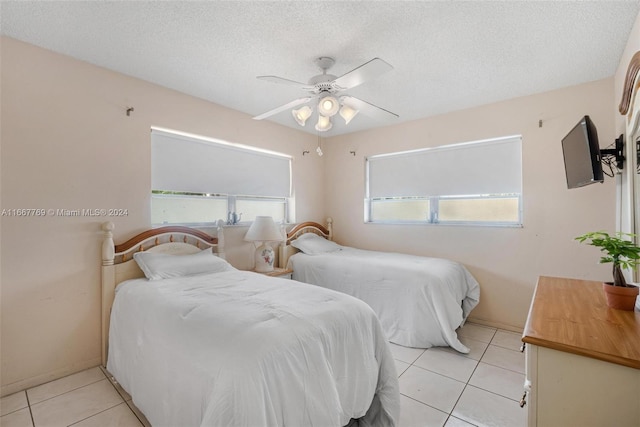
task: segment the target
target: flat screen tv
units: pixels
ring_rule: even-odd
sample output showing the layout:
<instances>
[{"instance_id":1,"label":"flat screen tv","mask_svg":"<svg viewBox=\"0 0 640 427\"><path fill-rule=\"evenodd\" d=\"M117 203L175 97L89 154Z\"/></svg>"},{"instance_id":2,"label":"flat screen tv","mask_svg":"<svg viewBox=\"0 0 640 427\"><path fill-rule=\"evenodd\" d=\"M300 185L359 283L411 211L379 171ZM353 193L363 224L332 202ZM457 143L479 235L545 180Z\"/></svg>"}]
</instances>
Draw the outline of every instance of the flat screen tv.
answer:
<instances>
[{"instance_id":1,"label":"flat screen tv","mask_svg":"<svg viewBox=\"0 0 640 427\"><path fill-rule=\"evenodd\" d=\"M562 140L562 145L567 183L569 189L577 188L590 184L598 182L602 183L604 179L598 138L595 126L587 114L576 125Z\"/></svg>"}]
</instances>

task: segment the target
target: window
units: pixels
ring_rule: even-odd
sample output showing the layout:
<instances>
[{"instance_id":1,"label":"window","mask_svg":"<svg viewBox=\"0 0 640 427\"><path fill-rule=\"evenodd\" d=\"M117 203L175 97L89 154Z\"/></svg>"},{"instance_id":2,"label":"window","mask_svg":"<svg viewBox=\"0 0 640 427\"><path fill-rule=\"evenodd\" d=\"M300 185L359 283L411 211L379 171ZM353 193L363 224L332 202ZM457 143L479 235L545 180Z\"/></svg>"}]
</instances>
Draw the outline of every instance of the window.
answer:
<instances>
[{"instance_id":1,"label":"window","mask_svg":"<svg viewBox=\"0 0 640 427\"><path fill-rule=\"evenodd\" d=\"M152 189L151 200L151 224L211 224L220 219L228 221L230 213L237 213L240 222L252 222L257 215L270 215L278 222L288 220L288 204L291 193L291 156L211 139L157 129L152 129L151 136Z\"/></svg>"},{"instance_id":2,"label":"window","mask_svg":"<svg viewBox=\"0 0 640 427\"><path fill-rule=\"evenodd\" d=\"M153 190L151 198L151 220L152 224L203 224L212 223L220 219L227 219L228 205L227 197L222 195L217 195L194 193L184 193Z\"/></svg>"},{"instance_id":3,"label":"window","mask_svg":"<svg viewBox=\"0 0 640 427\"><path fill-rule=\"evenodd\" d=\"M428 220L430 211L430 201L428 198L410 197L392 197L388 198L380 197L372 200L371 207L371 218L378 222L384 221L411 222L416 222Z\"/></svg>"},{"instance_id":4,"label":"window","mask_svg":"<svg viewBox=\"0 0 640 427\"><path fill-rule=\"evenodd\" d=\"M287 198L265 197L259 197L237 196L235 202L235 207L234 212L238 212L241 216L241 221L254 221L256 216L271 216L276 222L280 222L285 219L287 208Z\"/></svg>"},{"instance_id":5,"label":"window","mask_svg":"<svg viewBox=\"0 0 640 427\"><path fill-rule=\"evenodd\" d=\"M498 226L520 226L522 222L522 207L521 136L508 137L402 152L371 156L366 159L366 175L365 222L385 223L493 225Z\"/></svg>"}]
</instances>

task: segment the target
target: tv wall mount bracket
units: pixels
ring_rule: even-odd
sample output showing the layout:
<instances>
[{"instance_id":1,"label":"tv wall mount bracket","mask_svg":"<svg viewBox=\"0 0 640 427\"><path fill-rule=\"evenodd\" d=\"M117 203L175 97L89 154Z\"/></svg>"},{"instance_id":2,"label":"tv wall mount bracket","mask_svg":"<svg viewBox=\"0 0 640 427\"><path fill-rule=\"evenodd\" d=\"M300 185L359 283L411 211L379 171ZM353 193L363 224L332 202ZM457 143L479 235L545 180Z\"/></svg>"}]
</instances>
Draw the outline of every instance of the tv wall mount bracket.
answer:
<instances>
[{"instance_id":1,"label":"tv wall mount bracket","mask_svg":"<svg viewBox=\"0 0 640 427\"><path fill-rule=\"evenodd\" d=\"M619 170L623 170L624 161L625 159L624 154L624 137L622 133L616 140L614 144L615 148L602 149L600 150L601 156L601 161L605 164L611 166L614 161L615 163L615 167Z\"/></svg>"}]
</instances>

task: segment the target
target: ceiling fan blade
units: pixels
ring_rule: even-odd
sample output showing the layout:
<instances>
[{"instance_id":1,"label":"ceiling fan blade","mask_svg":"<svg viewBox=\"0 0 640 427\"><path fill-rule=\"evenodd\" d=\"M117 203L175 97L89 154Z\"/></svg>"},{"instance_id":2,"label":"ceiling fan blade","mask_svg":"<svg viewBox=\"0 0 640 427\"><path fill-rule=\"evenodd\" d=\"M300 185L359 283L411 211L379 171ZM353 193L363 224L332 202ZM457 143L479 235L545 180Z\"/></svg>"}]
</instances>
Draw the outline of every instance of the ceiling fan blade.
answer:
<instances>
[{"instance_id":1,"label":"ceiling fan blade","mask_svg":"<svg viewBox=\"0 0 640 427\"><path fill-rule=\"evenodd\" d=\"M379 107L357 98L350 96L344 96L340 98L342 102L350 107L355 109L370 117L377 119L383 120L391 118L398 118L399 116L394 113Z\"/></svg>"},{"instance_id":2,"label":"ceiling fan blade","mask_svg":"<svg viewBox=\"0 0 640 427\"><path fill-rule=\"evenodd\" d=\"M363 83L393 69L391 65L379 58L375 58L345 74L342 76L335 79L334 83L342 89L340 90L347 90Z\"/></svg>"},{"instance_id":3,"label":"ceiling fan blade","mask_svg":"<svg viewBox=\"0 0 640 427\"><path fill-rule=\"evenodd\" d=\"M290 85L291 86L295 86L305 90L310 90L314 88L308 84L295 81L288 79L283 78L276 76L257 76L257 79L274 83Z\"/></svg>"},{"instance_id":4,"label":"ceiling fan blade","mask_svg":"<svg viewBox=\"0 0 640 427\"><path fill-rule=\"evenodd\" d=\"M290 109L299 105L304 104L309 102L314 97L303 97L290 102L286 104L269 111L257 116L253 117L254 120L261 120L268 117L281 112L285 110Z\"/></svg>"}]
</instances>

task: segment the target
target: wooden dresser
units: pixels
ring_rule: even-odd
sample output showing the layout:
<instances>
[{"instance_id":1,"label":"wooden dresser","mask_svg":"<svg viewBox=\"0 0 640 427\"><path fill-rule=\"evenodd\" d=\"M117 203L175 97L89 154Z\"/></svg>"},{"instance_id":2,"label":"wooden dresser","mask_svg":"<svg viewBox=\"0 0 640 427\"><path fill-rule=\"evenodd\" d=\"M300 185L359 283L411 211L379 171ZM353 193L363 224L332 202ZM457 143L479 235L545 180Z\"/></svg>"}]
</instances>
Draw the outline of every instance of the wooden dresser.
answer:
<instances>
[{"instance_id":1,"label":"wooden dresser","mask_svg":"<svg viewBox=\"0 0 640 427\"><path fill-rule=\"evenodd\" d=\"M527 378L525 384L529 426L555 427L588 426L640 426L640 311L628 312L607 308L601 282L551 277L540 277L532 301L522 340L525 344Z\"/></svg>"}]
</instances>

